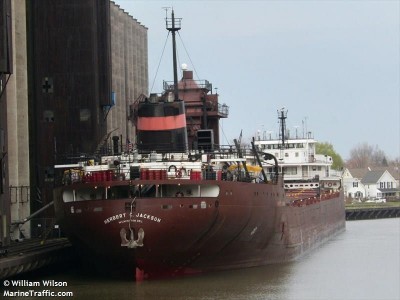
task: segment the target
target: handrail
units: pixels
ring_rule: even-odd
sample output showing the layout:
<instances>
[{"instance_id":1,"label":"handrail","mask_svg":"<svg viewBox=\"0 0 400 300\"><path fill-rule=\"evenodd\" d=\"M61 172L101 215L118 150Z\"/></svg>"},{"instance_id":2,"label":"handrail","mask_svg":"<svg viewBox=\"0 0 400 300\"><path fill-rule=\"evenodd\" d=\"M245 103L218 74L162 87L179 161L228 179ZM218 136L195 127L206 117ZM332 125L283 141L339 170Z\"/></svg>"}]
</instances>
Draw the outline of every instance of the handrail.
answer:
<instances>
[{"instance_id":1,"label":"handrail","mask_svg":"<svg viewBox=\"0 0 400 300\"><path fill-rule=\"evenodd\" d=\"M207 80L193 80L194 84L195 82L199 89L206 89L209 91L213 90L212 89L212 84ZM163 81L163 87L165 91L173 91L175 86L173 82L174 81Z\"/></svg>"}]
</instances>

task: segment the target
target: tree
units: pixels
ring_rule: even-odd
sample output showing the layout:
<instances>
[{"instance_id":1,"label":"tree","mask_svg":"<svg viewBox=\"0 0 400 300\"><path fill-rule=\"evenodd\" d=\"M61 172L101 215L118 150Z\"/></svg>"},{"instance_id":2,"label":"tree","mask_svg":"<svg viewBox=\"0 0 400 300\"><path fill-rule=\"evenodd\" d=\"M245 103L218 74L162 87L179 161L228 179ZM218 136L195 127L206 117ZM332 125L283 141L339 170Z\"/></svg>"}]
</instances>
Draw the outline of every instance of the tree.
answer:
<instances>
[{"instance_id":1,"label":"tree","mask_svg":"<svg viewBox=\"0 0 400 300\"><path fill-rule=\"evenodd\" d=\"M337 170L341 170L342 169L344 164L343 160L339 154L334 150L333 145L327 142L319 143L320 142L316 143L316 153L319 154L327 155L332 157L333 161L332 168Z\"/></svg>"},{"instance_id":2,"label":"tree","mask_svg":"<svg viewBox=\"0 0 400 300\"><path fill-rule=\"evenodd\" d=\"M346 166L350 168L358 168L377 167L384 166L384 167L388 166L387 158L385 154L377 145L374 147L365 142L360 144L359 144L350 151L350 158L346 161Z\"/></svg>"}]
</instances>

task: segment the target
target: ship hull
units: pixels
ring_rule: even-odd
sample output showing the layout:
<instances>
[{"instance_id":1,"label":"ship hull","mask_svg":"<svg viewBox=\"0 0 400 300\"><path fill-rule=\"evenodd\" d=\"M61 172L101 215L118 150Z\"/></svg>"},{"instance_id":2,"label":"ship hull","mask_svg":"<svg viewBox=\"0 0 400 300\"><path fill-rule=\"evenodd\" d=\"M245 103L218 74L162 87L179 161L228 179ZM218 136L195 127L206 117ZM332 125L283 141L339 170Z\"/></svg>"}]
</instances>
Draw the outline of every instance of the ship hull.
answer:
<instances>
[{"instance_id":1,"label":"ship hull","mask_svg":"<svg viewBox=\"0 0 400 300\"><path fill-rule=\"evenodd\" d=\"M65 201L65 194L86 184L79 184L55 189L55 204L56 214L63 229L71 240L80 250L85 259L97 261L95 265L126 273L133 272L137 269L150 278L256 266L292 260L306 253L345 228L345 217L343 195L339 193L331 195L325 199L317 199L304 205L291 205L286 201L282 184L259 184L240 182L218 181L218 195L203 197L131 197L116 199L109 199ZM210 185L216 186L216 181L189 182L201 188ZM106 187L116 182L96 183L96 188ZM148 181L136 181L135 184L148 184ZM180 186L180 180L175 180L174 184ZM182 180L182 184L188 184L187 180Z\"/></svg>"}]
</instances>

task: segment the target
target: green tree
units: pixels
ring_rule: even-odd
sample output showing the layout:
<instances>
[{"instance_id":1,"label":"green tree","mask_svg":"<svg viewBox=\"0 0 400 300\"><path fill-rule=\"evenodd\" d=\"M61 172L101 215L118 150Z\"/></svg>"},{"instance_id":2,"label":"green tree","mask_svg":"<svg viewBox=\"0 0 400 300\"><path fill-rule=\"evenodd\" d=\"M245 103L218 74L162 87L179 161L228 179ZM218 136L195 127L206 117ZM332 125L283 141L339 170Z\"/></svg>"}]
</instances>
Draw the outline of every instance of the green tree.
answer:
<instances>
[{"instance_id":1,"label":"green tree","mask_svg":"<svg viewBox=\"0 0 400 300\"><path fill-rule=\"evenodd\" d=\"M327 142L323 142L323 143L318 142L317 144L316 142L316 154L321 154L331 156L333 160L332 168L337 170L341 170L342 169L344 165L343 160L339 154L334 150L333 145Z\"/></svg>"}]
</instances>

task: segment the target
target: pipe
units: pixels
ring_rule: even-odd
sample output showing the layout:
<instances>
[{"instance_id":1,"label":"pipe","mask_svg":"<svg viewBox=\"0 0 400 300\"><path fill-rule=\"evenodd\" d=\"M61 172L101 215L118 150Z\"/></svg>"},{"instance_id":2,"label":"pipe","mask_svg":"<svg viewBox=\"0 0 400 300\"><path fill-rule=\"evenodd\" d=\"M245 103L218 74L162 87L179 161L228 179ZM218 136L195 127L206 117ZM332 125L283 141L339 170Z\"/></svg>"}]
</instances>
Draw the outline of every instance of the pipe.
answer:
<instances>
[{"instance_id":1,"label":"pipe","mask_svg":"<svg viewBox=\"0 0 400 300\"><path fill-rule=\"evenodd\" d=\"M52 201L46 205L35 212L26 218L25 219L16 221L11 223L11 225L19 225L24 224L31 219L45 210L53 205L54 205L54 201Z\"/></svg>"}]
</instances>

